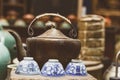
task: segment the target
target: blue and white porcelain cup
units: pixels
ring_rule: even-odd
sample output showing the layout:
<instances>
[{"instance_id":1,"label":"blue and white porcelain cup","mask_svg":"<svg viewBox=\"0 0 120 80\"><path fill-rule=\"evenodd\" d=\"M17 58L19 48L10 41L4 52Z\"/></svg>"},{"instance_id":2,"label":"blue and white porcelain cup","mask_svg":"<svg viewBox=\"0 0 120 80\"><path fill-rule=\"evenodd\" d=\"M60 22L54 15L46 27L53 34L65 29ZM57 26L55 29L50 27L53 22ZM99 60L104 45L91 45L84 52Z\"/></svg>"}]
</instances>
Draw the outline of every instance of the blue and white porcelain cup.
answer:
<instances>
[{"instance_id":1,"label":"blue and white porcelain cup","mask_svg":"<svg viewBox=\"0 0 120 80\"><path fill-rule=\"evenodd\" d=\"M73 59L72 58L71 62L69 62L65 70L66 74L67 75L80 76L86 76L87 75L87 71L85 66L82 62L81 60Z\"/></svg>"},{"instance_id":2,"label":"blue and white porcelain cup","mask_svg":"<svg viewBox=\"0 0 120 80\"><path fill-rule=\"evenodd\" d=\"M37 63L33 58L34 57L23 57L25 58L21 61L20 62L17 67L16 71L14 72L17 74L30 75L39 75L40 73L40 69Z\"/></svg>"},{"instance_id":3,"label":"blue and white porcelain cup","mask_svg":"<svg viewBox=\"0 0 120 80\"><path fill-rule=\"evenodd\" d=\"M54 59L49 59L43 66L41 70L41 74L44 76L58 77L66 75L65 74L65 73L64 69L62 65L59 61L60 60Z\"/></svg>"}]
</instances>

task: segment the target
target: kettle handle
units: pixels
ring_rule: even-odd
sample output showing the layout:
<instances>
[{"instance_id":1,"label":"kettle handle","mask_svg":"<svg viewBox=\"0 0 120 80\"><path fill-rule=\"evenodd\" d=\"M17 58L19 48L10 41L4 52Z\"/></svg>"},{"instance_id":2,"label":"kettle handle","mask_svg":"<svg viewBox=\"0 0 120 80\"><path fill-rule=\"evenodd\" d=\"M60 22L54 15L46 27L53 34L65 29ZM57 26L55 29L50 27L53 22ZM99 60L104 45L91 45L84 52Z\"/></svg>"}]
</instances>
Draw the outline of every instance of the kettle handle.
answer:
<instances>
[{"instance_id":1,"label":"kettle handle","mask_svg":"<svg viewBox=\"0 0 120 80\"><path fill-rule=\"evenodd\" d=\"M63 19L70 24L73 29L70 31L70 36L74 38L77 36L77 32L75 28L72 24L70 20L63 16L59 14L53 13L46 13L39 15L34 18L31 22L28 27L28 34L31 36L33 36L34 32L31 26L32 26L33 23L38 19L44 16L55 16L59 17Z\"/></svg>"}]
</instances>

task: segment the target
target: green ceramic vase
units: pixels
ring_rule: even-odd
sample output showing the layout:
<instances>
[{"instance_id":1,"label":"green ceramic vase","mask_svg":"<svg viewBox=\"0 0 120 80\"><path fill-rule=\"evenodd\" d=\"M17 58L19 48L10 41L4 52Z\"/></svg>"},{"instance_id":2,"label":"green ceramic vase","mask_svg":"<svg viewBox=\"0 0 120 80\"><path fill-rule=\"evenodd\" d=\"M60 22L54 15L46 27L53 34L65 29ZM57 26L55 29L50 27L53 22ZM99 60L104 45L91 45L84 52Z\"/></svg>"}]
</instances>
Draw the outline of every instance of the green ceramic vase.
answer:
<instances>
[{"instance_id":1,"label":"green ceramic vase","mask_svg":"<svg viewBox=\"0 0 120 80\"><path fill-rule=\"evenodd\" d=\"M11 59L14 59L15 58L17 54L15 48L14 50L14 46L16 43L14 37L7 31L3 30L2 26L0 26L0 37L4 37L5 41L4 40L4 44L8 49L10 53L11 57Z\"/></svg>"},{"instance_id":2,"label":"green ceramic vase","mask_svg":"<svg viewBox=\"0 0 120 80\"><path fill-rule=\"evenodd\" d=\"M9 50L7 48L4 44L4 37L0 37L0 80L5 80L5 79L7 75L7 66L10 62L11 59L10 56Z\"/></svg>"}]
</instances>

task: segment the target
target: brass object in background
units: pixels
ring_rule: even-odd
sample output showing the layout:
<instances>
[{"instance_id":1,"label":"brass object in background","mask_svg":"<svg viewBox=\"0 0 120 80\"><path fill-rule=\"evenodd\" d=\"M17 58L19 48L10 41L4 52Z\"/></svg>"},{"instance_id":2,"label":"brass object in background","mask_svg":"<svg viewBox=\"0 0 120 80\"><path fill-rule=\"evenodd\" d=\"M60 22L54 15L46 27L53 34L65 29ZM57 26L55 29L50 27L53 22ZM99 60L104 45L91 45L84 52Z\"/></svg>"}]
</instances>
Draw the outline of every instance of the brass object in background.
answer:
<instances>
[{"instance_id":1,"label":"brass object in background","mask_svg":"<svg viewBox=\"0 0 120 80\"><path fill-rule=\"evenodd\" d=\"M104 18L102 16L96 15L88 15L81 17L79 23L79 28L78 37L81 41L81 56L83 57L80 57L86 60L102 60L100 59L104 56L105 40L105 33L104 22Z\"/></svg>"}]
</instances>

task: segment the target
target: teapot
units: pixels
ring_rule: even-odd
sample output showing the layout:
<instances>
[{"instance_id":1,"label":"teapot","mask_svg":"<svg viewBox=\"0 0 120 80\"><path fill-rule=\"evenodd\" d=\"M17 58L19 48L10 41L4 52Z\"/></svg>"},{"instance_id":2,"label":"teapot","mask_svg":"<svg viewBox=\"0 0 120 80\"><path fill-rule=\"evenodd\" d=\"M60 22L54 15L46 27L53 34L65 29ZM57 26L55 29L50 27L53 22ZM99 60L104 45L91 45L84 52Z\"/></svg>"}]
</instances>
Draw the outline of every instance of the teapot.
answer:
<instances>
[{"instance_id":1,"label":"teapot","mask_svg":"<svg viewBox=\"0 0 120 80\"><path fill-rule=\"evenodd\" d=\"M24 58L22 57L28 56L33 57L37 62L40 68L41 67L42 67L45 62L49 60L47 59L57 59L62 63L64 68L65 68L68 63L69 62L74 58L78 58L78 56L80 52L80 46L81 48L80 40L78 39L74 39L74 37L76 37L77 32L76 31L69 20L63 16L59 15L60 14L50 13L46 13L39 15L34 18L28 27L28 34L31 35L31 37L29 37L26 39L27 51L22 47L22 44L20 36L14 31L10 30L7 31L9 32L15 37L16 41L16 45L18 53L18 60L22 60ZM40 35L39 35L35 37L32 36L34 33L34 31L31 26L32 26L33 23L38 19L42 17L44 17L45 16L57 16L61 18L70 24L72 28L69 33L71 34L69 34L72 38L68 37L61 32L61 31L56 29L54 24L51 23L53 22L48 22L47 21L46 26L50 26L51 28L46 31Z\"/></svg>"}]
</instances>

